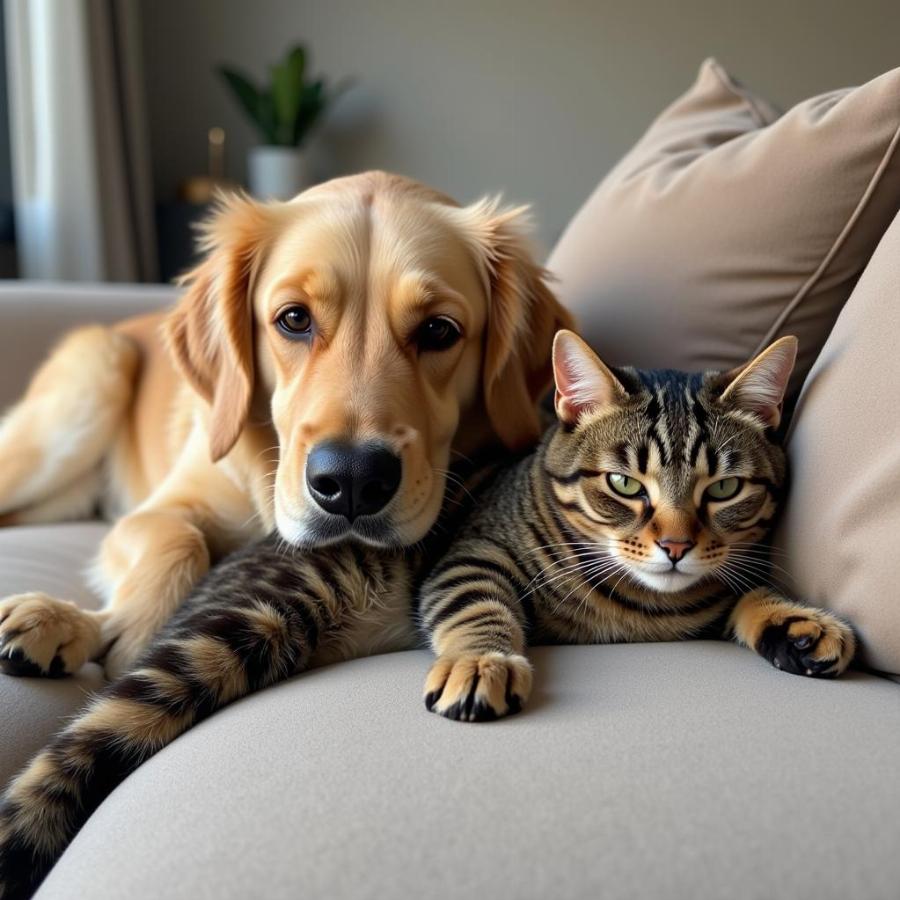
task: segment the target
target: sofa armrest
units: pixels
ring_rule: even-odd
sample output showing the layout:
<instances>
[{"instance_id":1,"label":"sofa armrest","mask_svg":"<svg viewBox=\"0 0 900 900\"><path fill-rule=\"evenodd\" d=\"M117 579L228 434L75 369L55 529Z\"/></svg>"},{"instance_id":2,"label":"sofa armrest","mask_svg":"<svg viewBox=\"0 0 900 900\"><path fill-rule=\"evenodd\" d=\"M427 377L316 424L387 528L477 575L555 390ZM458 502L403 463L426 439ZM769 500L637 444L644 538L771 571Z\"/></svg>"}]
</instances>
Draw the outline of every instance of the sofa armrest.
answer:
<instances>
[{"instance_id":1,"label":"sofa armrest","mask_svg":"<svg viewBox=\"0 0 900 900\"><path fill-rule=\"evenodd\" d=\"M168 285L104 285L15 281L1 281L0 286L0 412L16 399L26 386L31 375L53 344L66 332L81 325L110 323L170 305L178 296L178 290Z\"/></svg>"}]
</instances>

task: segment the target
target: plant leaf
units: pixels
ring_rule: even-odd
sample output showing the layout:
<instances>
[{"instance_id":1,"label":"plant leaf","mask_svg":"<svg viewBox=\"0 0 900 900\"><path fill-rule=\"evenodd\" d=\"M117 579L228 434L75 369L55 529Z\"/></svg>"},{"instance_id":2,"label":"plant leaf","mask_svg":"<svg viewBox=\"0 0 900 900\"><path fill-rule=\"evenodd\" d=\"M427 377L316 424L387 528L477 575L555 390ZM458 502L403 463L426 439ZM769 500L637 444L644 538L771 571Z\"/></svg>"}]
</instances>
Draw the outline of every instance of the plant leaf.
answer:
<instances>
[{"instance_id":1,"label":"plant leaf","mask_svg":"<svg viewBox=\"0 0 900 900\"><path fill-rule=\"evenodd\" d=\"M301 106L304 89L304 77L306 53L302 45L291 49L283 62L272 67L272 89L280 143L294 144L295 124Z\"/></svg>"},{"instance_id":2,"label":"plant leaf","mask_svg":"<svg viewBox=\"0 0 900 900\"><path fill-rule=\"evenodd\" d=\"M299 145L311 130L324 111L328 104L328 100L326 96L324 79L321 78L307 84L304 89L296 120L294 133L295 143Z\"/></svg>"},{"instance_id":3,"label":"plant leaf","mask_svg":"<svg viewBox=\"0 0 900 900\"><path fill-rule=\"evenodd\" d=\"M260 92L247 76L238 71L221 65L218 70L240 104L256 126L262 128L259 114L260 100Z\"/></svg>"},{"instance_id":4,"label":"plant leaf","mask_svg":"<svg viewBox=\"0 0 900 900\"><path fill-rule=\"evenodd\" d=\"M274 99L271 90L259 93L259 105L258 124L267 145L273 146L281 144L277 118Z\"/></svg>"},{"instance_id":5,"label":"plant leaf","mask_svg":"<svg viewBox=\"0 0 900 900\"><path fill-rule=\"evenodd\" d=\"M307 56L306 48L302 45L296 45L287 55L283 64L292 74L292 76L297 84L302 86L304 79Z\"/></svg>"},{"instance_id":6,"label":"plant leaf","mask_svg":"<svg viewBox=\"0 0 900 900\"><path fill-rule=\"evenodd\" d=\"M335 103L338 98L356 83L356 79L349 77L343 79L329 90L326 83L325 79L319 79L308 85L304 93L304 99L298 114L295 143L299 144L304 138L315 126L327 110Z\"/></svg>"},{"instance_id":7,"label":"plant leaf","mask_svg":"<svg viewBox=\"0 0 900 900\"><path fill-rule=\"evenodd\" d=\"M243 73L222 65L218 70L267 143L271 145L297 146L302 142L331 104L354 83L354 79L345 79L329 90L324 77L306 82L307 53L303 45L297 45L289 51L281 62L271 67L271 85L260 89Z\"/></svg>"}]
</instances>

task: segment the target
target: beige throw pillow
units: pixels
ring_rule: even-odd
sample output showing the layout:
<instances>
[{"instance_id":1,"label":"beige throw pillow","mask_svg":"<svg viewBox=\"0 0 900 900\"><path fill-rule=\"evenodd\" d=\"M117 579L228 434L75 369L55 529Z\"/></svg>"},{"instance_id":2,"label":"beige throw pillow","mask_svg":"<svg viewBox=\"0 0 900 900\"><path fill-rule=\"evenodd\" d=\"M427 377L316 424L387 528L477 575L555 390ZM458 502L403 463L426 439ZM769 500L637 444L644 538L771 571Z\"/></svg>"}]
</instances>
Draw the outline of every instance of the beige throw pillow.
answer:
<instances>
[{"instance_id":1,"label":"beige throw pillow","mask_svg":"<svg viewBox=\"0 0 900 900\"><path fill-rule=\"evenodd\" d=\"M900 68L859 87L834 91L801 103L780 117L770 105L736 83L714 60L707 60L690 90L661 114L630 153L610 172L574 219L549 258L548 267L558 276L560 297L579 318L585 337L613 364L692 369L727 368L743 362L779 335L793 333L800 338L800 356L791 389L799 389L863 268L900 205Z\"/></svg>"},{"instance_id":2,"label":"beige throw pillow","mask_svg":"<svg viewBox=\"0 0 900 900\"><path fill-rule=\"evenodd\" d=\"M856 627L861 639L861 660L873 668L900 676L900 364L900 215L881 242L841 314L803 388L788 439L792 476L791 489L775 545L785 553L776 560L792 575L798 596L841 613Z\"/></svg>"}]
</instances>

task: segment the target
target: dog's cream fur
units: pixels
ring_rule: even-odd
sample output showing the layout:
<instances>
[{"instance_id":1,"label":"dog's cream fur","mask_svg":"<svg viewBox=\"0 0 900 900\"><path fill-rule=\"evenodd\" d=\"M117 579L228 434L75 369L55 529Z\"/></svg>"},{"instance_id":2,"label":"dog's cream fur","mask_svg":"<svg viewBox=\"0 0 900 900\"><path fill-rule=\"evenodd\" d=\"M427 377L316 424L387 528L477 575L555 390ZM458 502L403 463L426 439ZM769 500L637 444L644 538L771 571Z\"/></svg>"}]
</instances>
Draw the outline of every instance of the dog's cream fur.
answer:
<instances>
[{"instance_id":1,"label":"dog's cream fur","mask_svg":"<svg viewBox=\"0 0 900 900\"><path fill-rule=\"evenodd\" d=\"M260 204L240 198L225 202L204 233L205 261L186 278L189 288L172 313L127 321L114 328L83 328L63 341L35 376L27 394L0 424L0 521L7 524L53 521L87 515L100 501L119 518L101 547L94 582L109 602L104 610L92 613L39 593L12 597L0 602L0 639L44 671L69 672L104 654L111 674L128 666L217 557L277 527L287 542L310 543L304 473L307 449L322 439L380 439L402 456L404 478L390 508L398 545L414 544L432 527L439 510L452 448L463 454L498 440L509 447L526 446L540 435L536 401L549 382L551 337L571 320L546 287L521 235L522 210L501 210L490 200L463 208L431 189L396 176L369 173L326 183L284 204ZM449 314L463 326L463 340L445 352L417 353L409 338L426 315ZM279 311L294 301L308 306L317 325L312 343L290 342L273 327Z\"/></svg>"}]
</instances>

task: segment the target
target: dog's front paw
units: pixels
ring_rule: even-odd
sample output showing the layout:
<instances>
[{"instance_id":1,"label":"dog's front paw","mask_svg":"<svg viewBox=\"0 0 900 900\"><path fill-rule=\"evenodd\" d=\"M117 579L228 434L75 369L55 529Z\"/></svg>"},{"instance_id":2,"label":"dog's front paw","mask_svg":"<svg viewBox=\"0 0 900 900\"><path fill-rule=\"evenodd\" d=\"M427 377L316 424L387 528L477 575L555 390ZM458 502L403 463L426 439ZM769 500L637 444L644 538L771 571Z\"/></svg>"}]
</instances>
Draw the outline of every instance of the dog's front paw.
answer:
<instances>
[{"instance_id":1,"label":"dog's front paw","mask_svg":"<svg viewBox=\"0 0 900 900\"><path fill-rule=\"evenodd\" d=\"M816 677L835 677L843 672L851 662L855 653L856 641L852 629L839 619L827 612L811 608L801 608L782 615L774 615L762 630L756 646L756 651L777 668L795 674Z\"/></svg>"},{"instance_id":2,"label":"dog's front paw","mask_svg":"<svg viewBox=\"0 0 900 900\"><path fill-rule=\"evenodd\" d=\"M95 618L71 602L58 600L41 593L29 593L12 596L0 602L0 670L10 675L58 677L74 673L89 659L97 655L101 641L99 624Z\"/></svg>"},{"instance_id":3,"label":"dog's front paw","mask_svg":"<svg viewBox=\"0 0 900 900\"><path fill-rule=\"evenodd\" d=\"M460 721L489 721L519 711L530 694L532 683L532 668L527 659L522 655L493 652L480 655L444 656L438 658L430 670L425 687L425 704L428 709L448 718Z\"/></svg>"}]
</instances>

